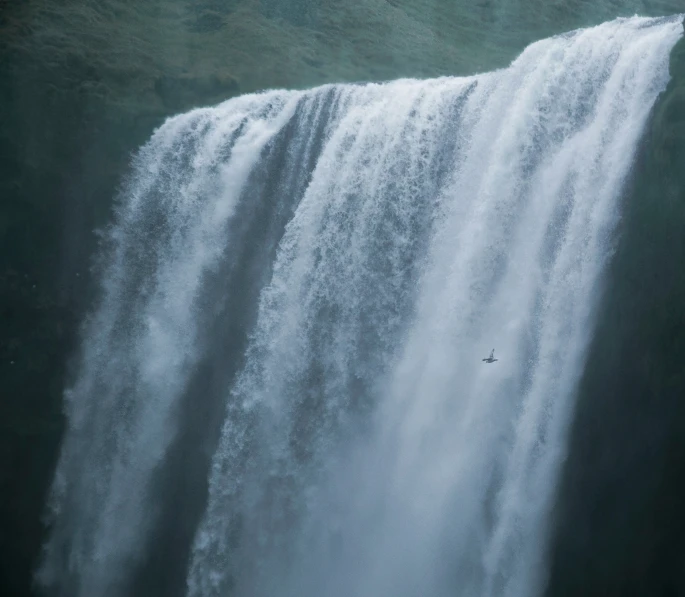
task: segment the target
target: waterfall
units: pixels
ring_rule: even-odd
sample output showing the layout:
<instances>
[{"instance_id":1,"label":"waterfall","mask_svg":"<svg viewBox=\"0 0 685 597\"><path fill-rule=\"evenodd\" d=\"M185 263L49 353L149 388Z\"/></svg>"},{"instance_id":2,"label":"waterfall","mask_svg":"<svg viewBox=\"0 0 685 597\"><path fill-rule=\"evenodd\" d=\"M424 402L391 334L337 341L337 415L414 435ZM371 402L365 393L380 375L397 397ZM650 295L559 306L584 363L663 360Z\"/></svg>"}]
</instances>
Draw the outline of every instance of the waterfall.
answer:
<instances>
[{"instance_id":1,"label":"waterfall","mask_svg":"<svg viewBox=\"0 0 685 597\"><path fill-rule=\"evenodd\" d=\"M100 299L86 323L74 382L65 395L68 424L50 498L51 533L37 580L59 594L77 597L120 597L132 593L155 557L182 578L189 597L499 596L532 597L544 590L549 516L604 269L614 247L621 195L650 108L667 83L669 51L682 34L681 18L651 19L634 17L532 43L507 69L472 77L357 85L331 85L307 91L273 91L250 95L169 119L140 151L118 203L115 221L103 238ZM482 363L494 346L497 363Z\"/></svg>"}]
</instances>

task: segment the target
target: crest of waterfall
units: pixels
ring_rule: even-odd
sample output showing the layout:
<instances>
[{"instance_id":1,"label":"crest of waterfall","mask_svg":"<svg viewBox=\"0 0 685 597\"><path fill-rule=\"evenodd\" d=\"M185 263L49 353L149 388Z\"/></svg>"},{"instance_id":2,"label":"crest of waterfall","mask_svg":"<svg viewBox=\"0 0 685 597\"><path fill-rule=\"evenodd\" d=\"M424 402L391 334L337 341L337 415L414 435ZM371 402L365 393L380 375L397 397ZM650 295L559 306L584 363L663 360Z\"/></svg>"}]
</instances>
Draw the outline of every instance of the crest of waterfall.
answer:
<instances>
[{"instance_id":1,"label":"crest of waterfall","mask_svg":"<svg viewBox=\"0 0 685 597\"><path fill-rule=\"evenodd\" d=\"M140 152L105 241L100 302L85 324L77 378L66 394L68 426L52 491L51 530L38 580L67 596L117 597L129 594L154 554L166 554L165 529L186 528L168 561L187 565L187 596L316 597L447 595L532 597L544 589L547 527L576 389L620 209L619 201L646 118L668 79L668 54L682 33L681 17L654 19L621 19L532 44L508 69L473 77L324 87L304 92L273 91L246 96L170 119ZM481 362L494 346L498 362Z\"/></svg>"}]
</instances>

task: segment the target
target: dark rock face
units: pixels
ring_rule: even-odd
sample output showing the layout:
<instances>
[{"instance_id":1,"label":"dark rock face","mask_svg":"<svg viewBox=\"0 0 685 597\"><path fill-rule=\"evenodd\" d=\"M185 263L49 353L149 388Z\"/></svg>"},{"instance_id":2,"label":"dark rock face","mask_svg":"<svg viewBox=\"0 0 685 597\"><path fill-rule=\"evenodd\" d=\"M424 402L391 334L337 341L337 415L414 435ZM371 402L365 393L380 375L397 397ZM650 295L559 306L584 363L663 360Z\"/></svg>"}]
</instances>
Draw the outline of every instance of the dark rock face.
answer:
<instances>
[{"instance_id":1,"label":"dark rock face","mask_svg":"<svg viewBox=\"0 0 685 597\"><path fill-rule=\"evenodd\" d=\"M622 232L599 317L599 325L588 358L556 510L556 536L553 545L549 596L668 596L685 594L685 379L685 156L685 41L681 40L672 53L671 72L673 79L657 105L646 134L625 205Z\"/></svg>"}]
</instances>

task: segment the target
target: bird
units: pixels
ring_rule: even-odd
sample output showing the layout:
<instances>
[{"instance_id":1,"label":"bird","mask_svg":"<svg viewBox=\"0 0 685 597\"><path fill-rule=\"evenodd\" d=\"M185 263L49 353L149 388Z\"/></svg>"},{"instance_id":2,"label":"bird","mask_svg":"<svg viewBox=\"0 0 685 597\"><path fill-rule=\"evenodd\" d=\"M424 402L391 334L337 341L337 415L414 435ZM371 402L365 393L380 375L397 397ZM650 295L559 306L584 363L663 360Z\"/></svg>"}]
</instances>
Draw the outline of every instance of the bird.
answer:
<instances>
[{"instance_id":1,"label":"bird","mask_svg":"<svg viewBox=\"0 0 685 597\"><path fill-rule=\"evenodd\" d=\"M488 363L492 363L499 360L494 358L494 348L493 348L488 358L481 359L483 360L481 361Z\"/></svg>"}]
</instances>

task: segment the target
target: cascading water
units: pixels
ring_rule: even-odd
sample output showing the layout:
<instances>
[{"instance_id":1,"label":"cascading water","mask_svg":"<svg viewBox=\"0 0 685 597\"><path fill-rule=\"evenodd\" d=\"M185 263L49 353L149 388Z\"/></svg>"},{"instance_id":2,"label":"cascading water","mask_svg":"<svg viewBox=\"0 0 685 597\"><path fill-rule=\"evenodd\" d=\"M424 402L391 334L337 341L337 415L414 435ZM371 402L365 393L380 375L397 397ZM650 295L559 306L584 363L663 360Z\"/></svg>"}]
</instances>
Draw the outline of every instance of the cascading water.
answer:
<instances>
[{"instance_id":1,"label":"cascading water","mask_svg":"<svg viewBox=\"0 0 685 597\"><path fill-rule=\"evenodd\" d=\"M668 53L682 33L681 19L624 19L532 44L508 69L475 77L326 87L304 92L272 92L244 97L168 120L140 153L108 238L100 304L86 324L78 377L66 396L69 425L53 487L52 532L38 580L64 596L115 597L132 594L150 553L163 551L164 530L179 525L192 529L177 561L188 565L188 597L208 596L534 596L544 588L547 521L604 265L610 255L620 193L651 105L668 80ZM481 362L494 346L498 362Z\"/></svg>"}]
</instances>

